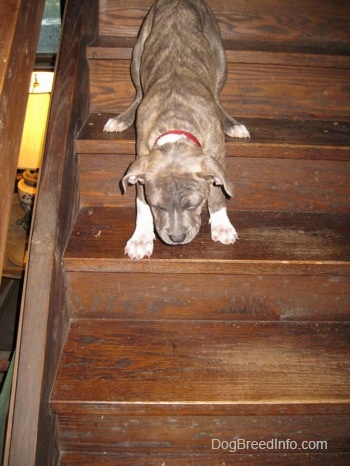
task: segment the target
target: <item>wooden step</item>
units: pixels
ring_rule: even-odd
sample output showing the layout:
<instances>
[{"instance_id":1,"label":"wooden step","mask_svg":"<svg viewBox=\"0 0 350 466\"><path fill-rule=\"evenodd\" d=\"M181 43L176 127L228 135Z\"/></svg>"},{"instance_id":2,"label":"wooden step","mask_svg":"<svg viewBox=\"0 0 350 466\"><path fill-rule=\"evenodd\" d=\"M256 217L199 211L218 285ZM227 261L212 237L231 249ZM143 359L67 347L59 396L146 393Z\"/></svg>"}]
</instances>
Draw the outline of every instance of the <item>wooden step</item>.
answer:
<instances>
[{"instance_id":1,"label":"wooden step","mask_svg":"<svg viewBox=\"0 0 350 466\"><path fill-rule=\"evenodd\" d=\"M124 255L124 248L135 227L134 187L122 196L119 183L135 155L135 133L133 127L121 134L103 134L104 122L130 105L135 95L129 72L131 53L140 24L153 0L100 1L100 36L86 49L90 72L90 113L74 144L79 163L81 208L63 258L66 283L66 296L71 322L50 403L52 412L57 416L62 465L115 464L201 465L232 464L232 453L211 450L211 438L282 439L327 441L327 451L247 452L234 453L234 463L247 465L308 464L347 464L350 421L349 372L350 198L349 194L350 119L349 98L350 40L347 2L275 2L271 0L235 1L208 0L219 21L228 60L228 81L221 98L226 109L249 128L252 137L248 142L226 138L227 175L235 183L235 197L228 202L230 216L239 233L239 242L229 247L211 242L207 212L198 235L189 245L170 247L156 239L153 257L135 262Z\"/></svg>"},{"instance_id":2,"label":"wooden step","mask_svg":"<svg viewBox=\"0 0 350 466\"><path fill-rule=\"evenodd\" d=\"M82 208L65 252L64 265L67 275L67 297L73 317L112 318L117 311L119 318L129 318L131 312L134 318L158 319L162 318L197 319L199 314L204 320L282 320L343 321L349 319L350 249L348 238L350 233L350 214L265 212L228 212L239 233L239 240L234 246L225 246L211 242L207 214L203 214L202 227L197 237L190 244L176 247L168 246L157 240L152 258L134 262L124 255L124 246L134 230L135 212L133 208L90 207Z\"/></svg>"},{"instance_id":3,"label":"wooden step","mask_svg":"<svg viewBox=\"0 0 350 466\"><path fill-rule=\"evenodd\" d=\"M277 7L271 0L255 0L248 6L240 0L236 0L229 6L222 0L209 2L218 18L228 58L228 82L222 93L222 101L229 112L249 117L350 119L348 102L349 98L348 73L350 62L350 22L346 14L349 10L349 5L342 2L330 5L325 3L321 5L315 0L306 3L302 1L293 2L293 9L286 0L281 1ZM143 18L153 2L142 2L135 0L130 4L105 0L100 3L100 24L99 39L88 48L87 54L90 60L91 86L91 112L123 111L130 103L134 94L129 71L129 61L133 44Z\"/></svg>"},{"instance_id":4,"label":"wooden step","mask_svg":"<svg viewBox=\"0 0 350 466\"><path fill-rule=\"evenodd\" d=\"M291 6L290 0L281 0L277 3L273 0L252 0L248 2L244 0L207 0L218 21L223 39L229 39L244 40L250 42L260 41L270 43L303 46L343 47L349 50L350 42L350 4L345 0L327 2L295 0ZM136 37L143 19L154 0L131 0L127 2L120 0L100 0L99 31L100 36L116 36Z\"/></svg>"},{"instance_id":5,"label":"wooden step","mask_svg":"<svg viewBox=\"0 0 350 466\"><path fill-rule=\"evenodd\" d=\"M268 158L227 157L226 172L228 178L234 185L234 197L228 201L228 209L233 210L245 210L317 212L349 212L350 208L349 184L350 174L350 164L346 161L316 160ZM134 159L134 155L94 154L79 154L80 172L80 200L82 206L134 207L135 203L135 188L131 185L124 195L120 183L127 169Z\"/></svg>"},{"instance_id":6,"label":"wooden step","mask_svg":"<svg viewBox=\"0 0 350 466\"><path fill-rule=\"evenodd\" d=\"M350 274L341 275L341 266L336 273L312 275L305 269L303 275L277 267L273 270L270 263L262 264L254 269L249 264L241 262L241 269L234 273L224 273L226 269L222 269L220 274L216 269L210 273L196 273L197 267L193 267L194 273L174 273L163 271L157 274L157 269L149 273L117 272L104 272L91 270L69 271L67 275L67 286L66 295L71 314L75 318L99 319L103 318L136 319L160 320L168 319L191 320L199 318L206 321L311 321L315 322L346 321L350 319L349 299L350 291Z\"/></svg>"},{"instance_id":7,"label":"wooden step","mask_svg":"<svg viewBox=\"0 0 350 466\"><path fill-rule=\"evenodd\" d=\"M249 41L242 39L240 40L226 39L222 40L228 63L243 63L277 65L309 66L324 68L350 68L350 55L349 48L346 44L340 43L335 46L322 43L313 46L307 45L297 45L292 43L268 42L259 40ZM87 47L87 58L91 60L130 60L132 55L132 50L136 42L136 37L114 36L100 36Z\"/></svg>"},{"instance_id":8,"label":"wooden step","mask_svg":"<svg viewBox=\"0 0 350 466\"><path fill-rule=\"evenodd\" d=\"M240 115L235 115L237 119L249 128L251 138L242 140L226 137L226 152L227 156L258 158L298 158L328 160L341 160L348 161L350 157L350 121L330 120L304 120L240 117ZM75 142L75 148L77 153L110 154L135 154L135 132L133 127L121 133L103 133L103 127L109 118L116 116L116 113L91 113L81 129Z\"/></svg>"},{"instance_id":9,"label":"wooden step","mask_svg":"<svg viewBox=\"0 0 350 466\"><path fill-rule=\"evenodd\" d=\"M235 464L247 466L287 466L291 465L316 466L327 466L331 465L344 466L348 466L350 461L350 453L344 453L340 452L334 453L286 453L279 451L278 453L246 454L233 453L215 454L207 447L208 454L202 453L190 454L186 455L181 453L168 455L162 453L150 455L146 452L138 454L133 453L127 454L89 453L62 453L60 460L60 466L86 466L90 465L107 466L114 466L118 465L129 466L207 466L230 465Z\"/></svg>"},{"instance_id":10,"label":"wooden step","mask_svg":"<svg viewBox=\"0 0 350 466\"><path fill-rule=\"evenodd\" d=\"M71 322L70 331L61 360L51 401L52 408L58 413L67 414L66 409L74 404L74 413L94 413L94 404L99 405L97 413L163 414L167 411L184 415L199 414L203 415L222 414L266 413L291 412L309 414L339 412L350 414L350 390L348 346L350 335L350 322L336 323L246 322L164 321L126 321L115 319L78 319Z\"/></svg>"},{"instance_id":11,"label":"wooden step","mask_svg":"<svg viewBox=\"0 0 350 466\"><path fill-rule=\"evenodd\" d=\"M281 65L254 63L228 63L228 78L221 95L222 102L229 113L246 117L269 118L318 119L350 119L349 98L349 68L323 68L321 64L323 60L320 55L320 65L316 67L295 66L289 57L289 65ZM132 102L135 92L130 76L130 60L93 59L89 61L90 69L90 112L120 112L126 109Z\"/></svg>"},{"instance_id":12,"label":"wooden step","mask_svg":"<svg viewBox=\"0 0 350 466\"><path fill-rule=\"evenodd\" d=\"M181 415L227 415L295 413L314 414L350 414L350 389L348 347L350 332L350 323L234 322L217 322L169 320L157 321L127 321L115 319L78 319L71 321L70 330L61 360L51 400L52 409L59 414L122 414L165 415L171 413Z\"/></svg>"},{"instance_id":13,"label":"wooden step","mask_svg":"<svg viewBox=\"0 0 350 466\"><path fill-rule=\"evenodd\" d=\"M246 124L251 133L251 139L242 141L226 137L227 175L235 185L235 198L230 201L232 208L243 210L254 210L258 209L284 211L349 211L350 143L350 123L346 121L303 121L243 118L241 121ZM135 132L132 128L122 133L103 133L103 126L113 114L90 114L75 142L75 149L80 155L80 175L81 205L134 206L133 188L127 196L122 196L119 184L128 167L135 157Z\"/></svg>"},{"instance_id":14,"label":"wooden step","mask_svg":"<svg viewBox=\"0 0 350 466\"><path fill-rule=\"evenodd\" d=\"M213 243L210 239L210 235L207 214L203 214L202 227L196 238L189 244L175 247L166 245L159 240L155 241L155 250L150 260L134 261L124 256L124 246L134 230L135 211L131 208L105 207L86 207L81 210L66 249L64 261L66 271L145 272L192 273L246 273L261 274L278 273L310 274L324 273L349 274L350 245L348 240L350 232L350 217L348 213L248 212L228 212L239 233L239 240L235 245L229 246Z\"/></svg>"}]
</instances>

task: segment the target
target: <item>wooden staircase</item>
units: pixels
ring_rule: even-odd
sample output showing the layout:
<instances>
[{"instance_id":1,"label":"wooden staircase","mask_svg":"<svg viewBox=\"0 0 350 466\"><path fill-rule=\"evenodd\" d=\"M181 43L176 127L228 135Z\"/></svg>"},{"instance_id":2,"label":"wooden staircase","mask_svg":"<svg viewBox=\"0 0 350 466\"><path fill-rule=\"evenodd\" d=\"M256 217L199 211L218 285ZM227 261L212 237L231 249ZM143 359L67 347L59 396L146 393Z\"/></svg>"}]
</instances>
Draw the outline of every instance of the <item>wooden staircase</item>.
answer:
<instances>
[{"instance_id":1,"label":"wooden staircase","mask_svg":"<svg viewBox=\"0 0 350 466\"><path fill-rule=\"evenodd\" d=\"M58 109L53 110L33 237L33 254L39 249L40 221L50 187L47 178L59 177L56 233L56 252L49 289L42 376L47 382L41 393L40 411L46 420L37 429L38 444L30 464L89 465L349 465L350 399L349 353L350 331L350 9L347 1L207 0L219 21L228 61L229 75L222 97L224 108L250 129L251 141L226 139L228 178L235 183L235 196L228 204L229 215L238 232L240 241L229 247L211 242L207 214L203 215L202 229L189 245L170 247L157 240L152 258L134 262L124 255L124 247L134 228L135 213L133 188L123 197L118 184L135 155L135 130L117 134L102 133L107 118L126 109L135 95L129 73L131 52L141 21L152 2L148 0L99 0L98 34L84 35L84 18L97 21L97 13L72 0L67 8L56 86L56 107L64 91L73 49L68 40L74 11L79 11L80 41L75 42L81 66L76 68L67 135L73 142L65 148L66 157L56 172L53 150ZM280 440L280 448L257 448L254 442ZM50 458L43 451L46 437L56 439ZM241 449L230 453L231 441L241 439ZM41 269L33 257L32 275ZM82 102L79 112L73 101Z\"/></svg>"}]
</instances>

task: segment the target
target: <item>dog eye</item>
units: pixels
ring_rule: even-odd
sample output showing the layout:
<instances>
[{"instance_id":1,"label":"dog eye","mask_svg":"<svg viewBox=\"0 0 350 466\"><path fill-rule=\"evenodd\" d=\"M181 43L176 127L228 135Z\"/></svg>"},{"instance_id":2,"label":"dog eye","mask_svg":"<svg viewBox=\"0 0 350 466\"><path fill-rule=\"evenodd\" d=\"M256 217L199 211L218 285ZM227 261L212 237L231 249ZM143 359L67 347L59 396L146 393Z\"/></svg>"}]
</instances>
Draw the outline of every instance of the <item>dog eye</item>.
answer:
<instances>
[{"instance_id":1,"label":"dog eye","mask_svg":"<svg viewBox=\"0 0 350 466\"><path fill-rule=\"evenodd\" d=\"M188 210L194 210L198 208L200 206L201 202L200 202L196 204L190 204L185 206L185 209Z\"/></svg>"},{"instance_id":2,"label":"dog eye","mask_svg":"<svg viewBox=\"0 0 350 466\"><path fill-rule=\"evenodd\" d=\"M166 207L158 205L153 205L153 208L157 209L155 210L165 211L167 210Z\"/></svg>"}]
</instances>

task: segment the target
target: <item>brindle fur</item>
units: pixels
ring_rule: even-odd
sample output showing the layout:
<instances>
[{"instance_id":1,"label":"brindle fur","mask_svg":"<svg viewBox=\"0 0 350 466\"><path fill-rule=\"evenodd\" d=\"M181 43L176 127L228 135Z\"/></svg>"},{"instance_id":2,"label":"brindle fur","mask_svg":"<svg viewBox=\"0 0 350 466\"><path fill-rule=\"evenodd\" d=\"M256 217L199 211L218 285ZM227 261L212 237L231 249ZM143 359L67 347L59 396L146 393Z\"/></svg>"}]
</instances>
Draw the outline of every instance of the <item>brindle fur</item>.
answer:
<instances>
[{"instance_id":1,"label":"brindle fur","mask_svg":"<svg viewBox=\"0 0 350 466\"><path fill-rule=\"evenodd\" d=\"M105 126L105 131L122 131L133 124L136 114L137 144L137 160L130 166L122 185L138 183L137 195L140 202L147 202L151 207L157 232L167 244L183 244L192 240L199 231L202 206L208 201L210 215L226 207L224 190L232 196L232 187L224 175L225 160L224 133L234 137L250 137L246 128L228 115L222 107L219 97L226 79L227 70L225 56L217 23L209 7L201 0L157 0L151 8L142 25L138 40L133 51L131 74L136 90L136 95L131 107L119 116L109 120ZM155 145L160 134L179 128L193 134L201 144L201 149L190 140L184 139L161 146ZM232 243L235 239L219 240L225 243ZM131 257L141 258L136 255L127 251Z\"/></svg>"}]
</instances>

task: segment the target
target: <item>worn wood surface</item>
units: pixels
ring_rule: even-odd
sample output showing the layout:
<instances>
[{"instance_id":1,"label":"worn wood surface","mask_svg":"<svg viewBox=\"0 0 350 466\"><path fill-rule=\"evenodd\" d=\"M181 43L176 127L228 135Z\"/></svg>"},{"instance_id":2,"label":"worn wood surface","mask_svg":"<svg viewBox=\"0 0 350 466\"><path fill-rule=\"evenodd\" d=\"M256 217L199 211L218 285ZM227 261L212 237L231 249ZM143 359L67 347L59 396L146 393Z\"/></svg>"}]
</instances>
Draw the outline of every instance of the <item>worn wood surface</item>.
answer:
<instances>
[{"instance_id":1,"label":"worn wood surface","mask_svg":"<svg viewBox=\"0 0 350 466\"><path fill-rule=\"evenodd\" d=\"M36 213L28 283L41 283L38 292L27 298L23 338L22 369L35 360L34 379L22 378L15 426L18 430L15 466L67 464L231 464L225 452L204 451L211 436L270 437L326 439L330 445L326 452L256 452L235 456L236 464L345 464L349 457L349 281L350 274L349 159L349 27L348 2L289 1L255 0L251 2L221 0L209 1L218 16L227 49L230 75L222 97L227 109L250 127L251 141L226 140L228 177L236 184L236 197L229 201L229 214L241 237L233 247L214 244L210 239L207 213L198 237L187 246L170 247L157 240L152 258L134 262L124 255L124 245L135 227L134 188L123 197L118 184L135 154L135 136L133 128L120 135L102 133L106 118L125 109L135 96L129 73L131 45L151 0L99 1L99 40L95 37L98 3L70 1L57 73L56 97ZM34 419L40 420L39 427L26 432Z\"/></svg>"},{"instance_id":2,"label":"worn wood surface","mask_svg":"<svg viewBox=\"0 0 350 466\"><path fill-rule=\"evenodd\" d=\"M337 0L330 2L320 2L316 0L301 0L291 4L289 0L282 0L277 3L273 0L254 0L247 2L243 0L235 0L233 4L232 0L207 0L219 22L223 38L235 38L262 42L290 44L315 45L321 48L332 44L334 48L341 44L345 47L350 44L350 6L347 0ZM122 35L127 36L136 36L143 18L154 0L131 0L127 3L120 0L100 0L100 36Z\"/></svg>"},{"instance_id":3,"label":"worn wood surface","mask_svg":"<svg viewBox=\"0 0 350 466\"><path fill-rule=\"evenodd\" d=\"M350 161L350 122L335 120L304 120L282 119L240 117L240 115L235 115L238 120L246 125L250 132L252 138L243 140L226 137L226 156L265 158L298 158L326 160L339 160ZM103 128L108 119L116 115L115 113L91 113L80 132L75 142L76 151L83 154L88 153L99 154L108 153L124 155L129 154L135 155L135 132L133 126L121 133L109 133L103 132Z\"/></svg>"},{"instance_id":4,"label":"worn wood surface","mask_svg":"<svg viewBox=\"0 0 350 466\"><path fill-rule=\"evenodd\" d=\"M187 273L263 273L307 273L323 273L349 274L350 255L349 240L349 214L325 214L274 212L240 212L230 211L229 215L239 234L239 239L235 245L227 246L211 242L208 219L203 213L202 227L196 238L190 244L174 247L163 244L160 240L156 241L153 255L150 260L134 261L124 256L124 246L134 230L135 214L134 209L102 208L88 208L81 211L65 252L65 268L72 271L93 270L108 271L160 272Z\"/></svg>"},{"instance_id":5,"label":"worn wood surface","mask_svg":"<svg viewBox=\"0 0 350 466\"><path fill-rule=\"evenodd\" d=\"M149 410L156 415L158 405L172 405L174 411L195 415L198 405L201 413L219 415L222 411L235 413L236 405L255 405L258 412L260 405L274 405L277 410L293 405L310 405L314 404L335 406L349 402L350 381L348 375L349 368L348 347L350 328L348 323L332 323L214 322L169 320L157 321L82 320L72 321L69 337L60 364L51 403L56 412L65 412L67 404L74 404L79 412L79 404L99 403L125 407L129 412L138 411L141 404L145 415Z\"/></svg>"},{"instance_id":6,"label":"worn wood surface","mask_svg":"<svg viewBox=\"0 0 350 466\"><path fill-rule=\"evenodd\" d=\"M65 301L65 287L61 264L61 257L78 208L77 160L73 153L74 138L88 111L86 96L88 87L87 81L88 73L84 45L96 35L97 1L87 3L74 0L68 0L65 19L54 88L45 149L35 213L29 258L25 304L23 311L23 327L20 336L20 346L18 376L15 391L15 404L9 462L9 466L30 466L39 465L52 466L57 465L56 422L49 409L49 398L68 323L68 314Z\"/></svg>"},{"instance_id":7,"label":"worn wood surface","mask_svg":"<svg viewBox=\"0 0 350 466\"><path fill-rule=\"evenodd\" d=\"M178 455L179 464L189 464L185 461L192 453L192 459L207 455L208 461L212 455L218 461L221 455L227 454L227 460L235 459L237 454L257 455L261 462L260 452L251 447L244 450L232 451L212 448L212 439L233 440L238 438L246 440L292 440L298 444L296 449L300 459L313 451L310 447L301 452L304 440L320 443L316 454L349 452L349 441L350 416L329 415L325 424L325 416L320 415L292 416L285 415L263 416L194 416L172 417L132 416L127 420L120 416L87 416L85 421L77 416L60 415L60 423L64 428L60 439L64 450L70 451L79 440L81 453L93 452L98 448L110 454L141 455L145 452L144 445L147 441L152 444L149 453L160 456L157 464L161 464L161 455ZM273 448L264 452L276 455L283 453L283 449ZM292 448L286 448L289 454L293 453ZM89 447L87 440L95 447ZM328 430L332 425L332 435ZM217 440L213 445L217 447ZM294 464L305 464L302 462ZM326 441L327 446L322 441Z\"/></svg>"},{"instance_id":8,"label":"worn wood surface","mask_svg":"<svg viewBox=\"0 0 350 466\"><path fill-rule=\"evenodd\" d=\"M81 318L99 319L104 318L161 320L165 319L186 320L199 319L203 320L242 321L346 321L350 318L349 300L350 296L350 276L330 275L307 276L293 275L265 275L257 273L253 275L204 274L196 273L189 274L153 273L144 274L136 273L95 273L82 271L68 274L68 288L67 293L71 315L74 319Z\"/></svg>"},{"instance_id":9,"label":"worn wood surface","mask_svg":"<svg viewBox=\"0 0 350 466\"><path fill-rule=\"evenodd\" d=\"M320 48L309 46L289 44L283 44L274 42L266 43L259 41L247 41L241 40L224 39L223 42L228 62L235 63L260 63L280 65L306 66L344 68L349 68L350 64L350 59L349 48L340 43L335 48L330 45L325 44ZM136 42L136 37L121 37L115 36L105 36L99 37L87 47L87 55L89 59L131 59L132 53L132 49Z\"/></svg>"},{"instance_id":10,"label":"worn wood surface","mask_svg":"<svg viewBox=\"0 0 350 466\"><path fill-rule=\"evenodd\" d=\"M226 171L228 179L234 184L234 197L228 201L228 209L233 210L291 211L310 212L348 212L350 205L350 163L346 161L314 160L274 158L265 158L229 157L226 162ZM80 178L81 206L118 206L133 207L135 202L135 188L130 185L126 194L122 194L120 183L127 169L134 159L133 155L95 154L80 154Z\"/></svg>"},{"instance_id":11,"label":"worn wood surface","mask_svg":"<svg viewBox=\"0 0 350 466\"><path fill-rule=\"evenodd\" d=\"M24 121L31 75L34 65L36 50L45 0L14 0L8 1L2 0L0 4L0 16L2 25L0 29L0 155L0 171L1 175L0 194L0 210L1 214L0 231L0 266L1 272L3 267L6 241L12 203L21 138Z\"/></svg>"},{"instance_id":12,"label":"worn wood surface","mask_svg":"<svg viewBox=\"0 0 350 466\"><path fill-rule=\"evenodd\" d=\"M150 260L159 259L200 261L243 261L247 260L276 261L350 261L350 245L348 240L350 232L350 214L323 214L275 212L254 212L230 211L229 216L239 232L239 239L235 245L227 246L213 243L210 239L208 217L204 212L201 230L195 239L187 245L171 246L163 244L160 240L156 241L155 253ZM124 244L133 231L135 214L133 209L103 208L86 208L81 211L69 241L65 254L65 262L83 259L121 259L124 255Z\"/></svg>"},{"instance_id":13,"label":"worn wood surface","mask_svg":"<svg viewBox=\"0 0 350 466\"><path fill-rule=\"evenodd\" d=\"M350 118L349 93L349 69L297 67L289 66L228 63L228 78L221 95L221 99L227 111L234 115L239 115L249 117L273 118L330 119L346 119ZM91 98L91 112L114 112L118 113L126 109L132 102L135 92L131 81L129 68L130 64L128 60L90 60L91 84L90 94Z\"/></svg>"},{"instance_id":14,"label":"worn wood surface","mask_svg":"<svg viewBox=\"0 0 350 466\"><path fill-rule=\"evenodd\" d=\"M350 459L350 453L290 453L280 452L277 454L266 453L253 455L236 453L234 454L227 453L215 455L210 452L209 454L201 453L195 455L191 454L188 455L179 453L170 455L158 454L149 455L144 453L123 455L124 454L90 453L63 453L60 460L60 465L83 466L93 465L114 466L117 464L122 464L126 466L157 466L164 463L168 466L206 466L229 465L238 464L246 466L288 466L292 464L308 466L327 466L331 465L344 466L348 466Z\"/></svg>"}]
</instances>

